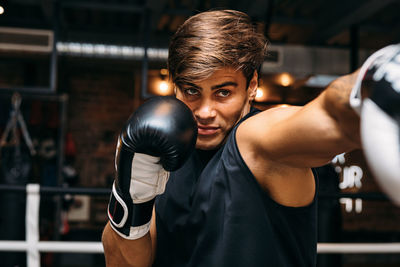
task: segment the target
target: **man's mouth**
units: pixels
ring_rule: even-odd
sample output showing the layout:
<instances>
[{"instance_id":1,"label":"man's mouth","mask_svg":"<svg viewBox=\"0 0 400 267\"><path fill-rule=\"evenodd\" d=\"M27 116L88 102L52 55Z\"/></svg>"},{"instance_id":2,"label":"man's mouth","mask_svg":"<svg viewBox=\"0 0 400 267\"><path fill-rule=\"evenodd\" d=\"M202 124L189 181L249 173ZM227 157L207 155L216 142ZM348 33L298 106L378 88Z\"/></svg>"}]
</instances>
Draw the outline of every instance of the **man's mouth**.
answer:
<instances>
[{"instance_id":1,"label":"man's mouth","mask_svg":"<svg viewBox=\"0 0 400 267\"><path fill-rule=\"evenodd\" d=\"M212 135L216 133L219 129L219 127L214 126L202 125L198 125L198 134L201 135Z\"/></svg>"}]
</instances>

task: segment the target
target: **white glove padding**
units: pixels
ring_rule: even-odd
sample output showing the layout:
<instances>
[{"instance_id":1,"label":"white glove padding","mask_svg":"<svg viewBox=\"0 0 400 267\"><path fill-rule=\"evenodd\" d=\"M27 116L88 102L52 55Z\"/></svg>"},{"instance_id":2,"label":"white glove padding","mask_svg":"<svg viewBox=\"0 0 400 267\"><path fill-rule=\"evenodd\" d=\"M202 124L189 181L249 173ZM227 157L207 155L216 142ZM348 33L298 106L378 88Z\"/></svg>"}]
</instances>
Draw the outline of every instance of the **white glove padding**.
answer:
<instances>
[{"instance_id":1,"label":"white glove padding","mask_svg":"<svg viewBox=\"0 0 400 267\"><path fill-rule=\"evenodd\" d=\"M356 84L351 92L350 103L355 110L360 116L360 124L362 147L368 164L375 178L382 188L385 193L392 199L395 204L400 205L400 132L399 128L400 120L399 110L400 104L400 45L391 45L380 50L369 57L362 67L358 76ZM363 89L370 89L369 96L362 96Z\"/></svg>"},{"instance_id":2,"label":"white glove padding","mask_svg":"<svg viewBox=\"0 0 400 267\"><path fill-rule=\"evenodd\" d=\"M140 153L135 153L132 161L131 176L131 184L129 189L132 200L135 204L146 202L152 199L158 195L163 193L167 182L169 177L169 172L165 171L161 165L159 164L160 158Z\"/></svg>"},{"instance_id":3,"label":"white glove padding","mask_svg":"<svg viewBox=\"0 0 400 267\"><path fill-rule=\"evenodd\" d=\"M114 183L108 209L108 216L110 220L112 229L116 231L118 235L126 239L137 239L142 237L149 232L150 226L151 210L156 196L163 193L169 177L169 172L165 171L159 163L160 158L140 153L135 153L132 159L131 168L129 193L134 204L126 203L117 191Z\"/></svg>"}]
</instances>

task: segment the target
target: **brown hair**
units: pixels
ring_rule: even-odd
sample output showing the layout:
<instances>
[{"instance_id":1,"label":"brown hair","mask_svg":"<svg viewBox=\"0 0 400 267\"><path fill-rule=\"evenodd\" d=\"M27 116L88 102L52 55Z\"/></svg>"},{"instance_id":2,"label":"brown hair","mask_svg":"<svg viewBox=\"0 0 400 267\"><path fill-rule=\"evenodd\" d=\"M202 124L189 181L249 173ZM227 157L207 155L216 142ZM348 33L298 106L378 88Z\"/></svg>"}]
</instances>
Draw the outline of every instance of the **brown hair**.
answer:
<instances>
[{"instance_id":1,"label":"brown hair","mask_svg":"<svg viewBox=\"0 0 400 267\"><path fill-rule=\"evenodd\" d=\"M173 83L179 87L183 84L201 80L210 76L218 69L225 67L231 67L242 71L249 84L255 70L260 71L261 65L264 60L267 48L267 40L263 35L257 32L249 16L242 12L231 10L220 10L203 12L191 17L183 24L179 28L171 40L169 48L168 65L169 73Z\"/></svg>"}]
</instances>

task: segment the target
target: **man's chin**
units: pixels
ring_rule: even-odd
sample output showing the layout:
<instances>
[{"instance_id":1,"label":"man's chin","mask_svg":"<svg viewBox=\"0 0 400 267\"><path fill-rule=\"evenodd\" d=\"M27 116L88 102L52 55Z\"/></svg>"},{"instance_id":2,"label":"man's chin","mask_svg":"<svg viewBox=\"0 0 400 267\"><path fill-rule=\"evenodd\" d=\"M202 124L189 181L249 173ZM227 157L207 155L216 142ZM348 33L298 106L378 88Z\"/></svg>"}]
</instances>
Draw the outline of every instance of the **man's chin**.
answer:
<instances>
[{"instance_id":1,"label":"man's chin","mask_svg":"<svg viewBox=\"0 0 400 267\"><path fill-rule=\"evenodd\" d=\"M196 149L205 150L214 150L220 147L222 142L222 140L201 140L201 138L198 138L196 144Z\"/></svg>"}]
</instances>

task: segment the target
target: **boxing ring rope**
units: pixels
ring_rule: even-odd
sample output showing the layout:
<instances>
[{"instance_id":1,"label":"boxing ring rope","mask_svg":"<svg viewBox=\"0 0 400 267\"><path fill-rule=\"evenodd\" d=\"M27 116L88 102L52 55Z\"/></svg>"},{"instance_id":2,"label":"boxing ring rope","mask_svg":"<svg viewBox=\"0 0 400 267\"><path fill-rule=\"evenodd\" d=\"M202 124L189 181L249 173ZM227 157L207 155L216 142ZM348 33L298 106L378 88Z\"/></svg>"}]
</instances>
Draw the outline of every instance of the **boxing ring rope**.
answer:
<instances>
[{"instance_id":1,"label":"boxing ring rope","mask_svg":"<svg viewBox=\"0 0 400 267\"><path fill-rule=\"evenodd\" d=\"M41 187L37 184L29 184L26 186L0 185L0 191L15 192L21 192L25 191L27 195L26 214L26 241L0 240L0 251L27 252L27 267L40 267L40 252L54 252L59 253L63 252L70 253L103 253L103 247L101 242L93 242L53 241L40 241L39 236L39 218L40 194L75 194L98 195L105 195L111 192L107 189L81 188L68 188L46 187ZM400 243L318 243L316 251L320 254L346 254L355 253L359 254L372 253L383 254L396 253L400 253ZM386 197L378 194L359 194L357 197L366 199L383 200L387 199ZM338 194L341 196L353 196L357 194Z\"/></svg>"}]
</instances>

